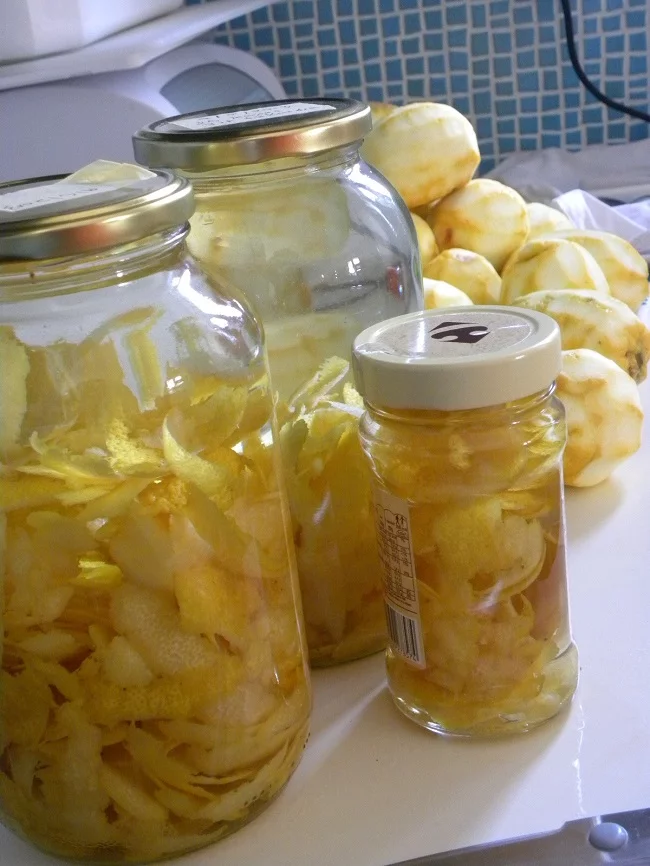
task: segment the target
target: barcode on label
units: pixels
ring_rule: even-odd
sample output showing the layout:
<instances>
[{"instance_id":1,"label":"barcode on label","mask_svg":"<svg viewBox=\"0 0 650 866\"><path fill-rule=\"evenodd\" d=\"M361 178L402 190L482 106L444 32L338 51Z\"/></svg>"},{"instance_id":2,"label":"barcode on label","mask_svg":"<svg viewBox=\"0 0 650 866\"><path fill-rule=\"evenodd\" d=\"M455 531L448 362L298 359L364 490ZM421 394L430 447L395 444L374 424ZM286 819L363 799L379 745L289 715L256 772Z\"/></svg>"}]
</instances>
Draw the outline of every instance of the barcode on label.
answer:
<instances>
[{"instance_id":1,"label":"barcode on label","mask_svg":"<svg viewBox=\"0 0 650 866\"><path fill-rule=\"evenodd\" d=\"M408 660L421 667L425 667L426 663L419 621L397 610L385 602L385 608L389 637L395 651Z\"/></svg>"}]
</instances>

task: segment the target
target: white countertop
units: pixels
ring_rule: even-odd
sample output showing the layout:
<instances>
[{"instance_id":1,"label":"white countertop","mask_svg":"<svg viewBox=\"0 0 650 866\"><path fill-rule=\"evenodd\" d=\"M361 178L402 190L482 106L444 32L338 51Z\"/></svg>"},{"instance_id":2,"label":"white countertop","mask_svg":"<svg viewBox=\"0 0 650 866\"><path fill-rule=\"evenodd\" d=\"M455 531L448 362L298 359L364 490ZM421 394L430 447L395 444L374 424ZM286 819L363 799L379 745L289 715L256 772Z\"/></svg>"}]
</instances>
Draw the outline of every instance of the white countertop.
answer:
<instances>
[{"instance_id":1,"label":"white countertop","mask_svg":"<svg viewBox=\"0 0 650 866\"><path fill-rule=\"evenodd\" d=\"M315 706L311 738L298 770L280 797L252 823L219 844L173 862L187 866L376 866L458 847L554 829L570 819L650 806L650 440L642 451L620 468L613 479L594 489L568 492L569 558L573 632L581 657L581 679L575 700L567 712L532 733L505 740L478 743L438 738L403 718L391 703L385 687L381 655L314 675ZM0 827L0 862L9 866L44 866L59 862L37 853ZM650 384L641 387L647 415L650 419Z\"/></svg>"}]
</instances>

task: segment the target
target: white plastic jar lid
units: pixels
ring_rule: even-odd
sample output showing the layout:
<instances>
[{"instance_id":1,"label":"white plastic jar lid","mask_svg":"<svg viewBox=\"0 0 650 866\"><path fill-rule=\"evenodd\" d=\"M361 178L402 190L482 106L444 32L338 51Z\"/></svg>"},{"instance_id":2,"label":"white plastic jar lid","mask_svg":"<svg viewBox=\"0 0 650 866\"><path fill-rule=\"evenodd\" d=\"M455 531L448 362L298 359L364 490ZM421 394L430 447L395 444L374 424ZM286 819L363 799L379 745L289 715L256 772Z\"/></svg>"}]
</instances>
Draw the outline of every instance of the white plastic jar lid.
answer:
<instances>
[{"instance_id":1,"label":"white plastic jar lid","mask_svg":"<svg viewBox=\"0 0 650 866\"><path fill-rule=\"evenodd\" d=\"M478 307L457 307L420 312L396 317L366 329L355 338L353 349L353 369L358 390L368 403L386 408L405 409L463 410L497 405L524 398L549 388L561 370L561 342L559 329L555 321L541 313L512 307L482 306Z\"/></svg>"}]
</instances>

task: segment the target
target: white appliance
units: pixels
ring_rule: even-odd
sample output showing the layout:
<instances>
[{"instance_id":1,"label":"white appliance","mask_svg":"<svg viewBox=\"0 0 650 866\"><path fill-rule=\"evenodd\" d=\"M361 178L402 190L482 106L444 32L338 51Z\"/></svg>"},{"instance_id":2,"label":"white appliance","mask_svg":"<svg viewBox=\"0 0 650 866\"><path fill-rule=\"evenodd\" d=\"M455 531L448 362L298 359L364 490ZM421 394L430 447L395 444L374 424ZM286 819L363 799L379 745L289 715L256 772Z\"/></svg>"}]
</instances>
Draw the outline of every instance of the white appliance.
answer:
<instances>
[{"instance_id":1,"label":"white appliance","mask_svg":"<svg viewBox=\"0 0 650 866\"><path fill-rule=\"evenodd\" d=\"M262 0L217 0L203 5L188 7L74 51L0 66L0 181L69 172L97 158L133 162L131 134L145 124L171 115L212 107L286 97L284 91L273 71L251 54L207 41L205 34L219 24L269 3Z\"/></svg>"},{"instance_id":2,"label":"white appliance","mask_svg":"<svg viewBox=\"0 0 650 866\"><path fill-rule=\"evenodd\" d=\"M3 26L0 30L0 63L76 49L144 21L166 14L183 5L183 0L119 0L113 0L109 3L104 0L3 0Z\"/></svg>"}]
</instances>

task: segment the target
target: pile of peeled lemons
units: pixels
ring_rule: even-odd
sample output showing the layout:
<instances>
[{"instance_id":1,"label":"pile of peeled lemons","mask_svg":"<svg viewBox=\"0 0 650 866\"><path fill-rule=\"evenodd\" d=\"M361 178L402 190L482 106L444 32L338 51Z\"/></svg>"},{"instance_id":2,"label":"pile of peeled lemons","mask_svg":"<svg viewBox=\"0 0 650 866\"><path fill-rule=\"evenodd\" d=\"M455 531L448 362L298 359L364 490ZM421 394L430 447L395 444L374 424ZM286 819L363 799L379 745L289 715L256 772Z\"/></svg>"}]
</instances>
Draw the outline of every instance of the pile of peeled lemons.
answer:
<instances>
[{"instance_id":1,"label":"pile of peeled lemons","mask_svg":"<svg viewBox=\"0 0 650 866\"><path fill-rule=\"evenodd\" d=\"M400 107L382 103L372 103L373 129L363 144L363 157L392 183L412 213L422 262L425 308L435 308L479 304L506 304L539 311L551 316L560 327L563 349L563 369L557 381L557 392L567 412L568 442L564 459L565 483L579 487L596 485L609 477L616 467L640 448L643 412L636 385L645 379L650 348L650 331L638 314L649 293L648 264L632 245L613 233L579 229L558 209L536 202L527 202L517 191L498 181L474 177L481 158L474 128L466 118L451 106L430 102L417 102Z\"/></svg>"}]
</instances>

